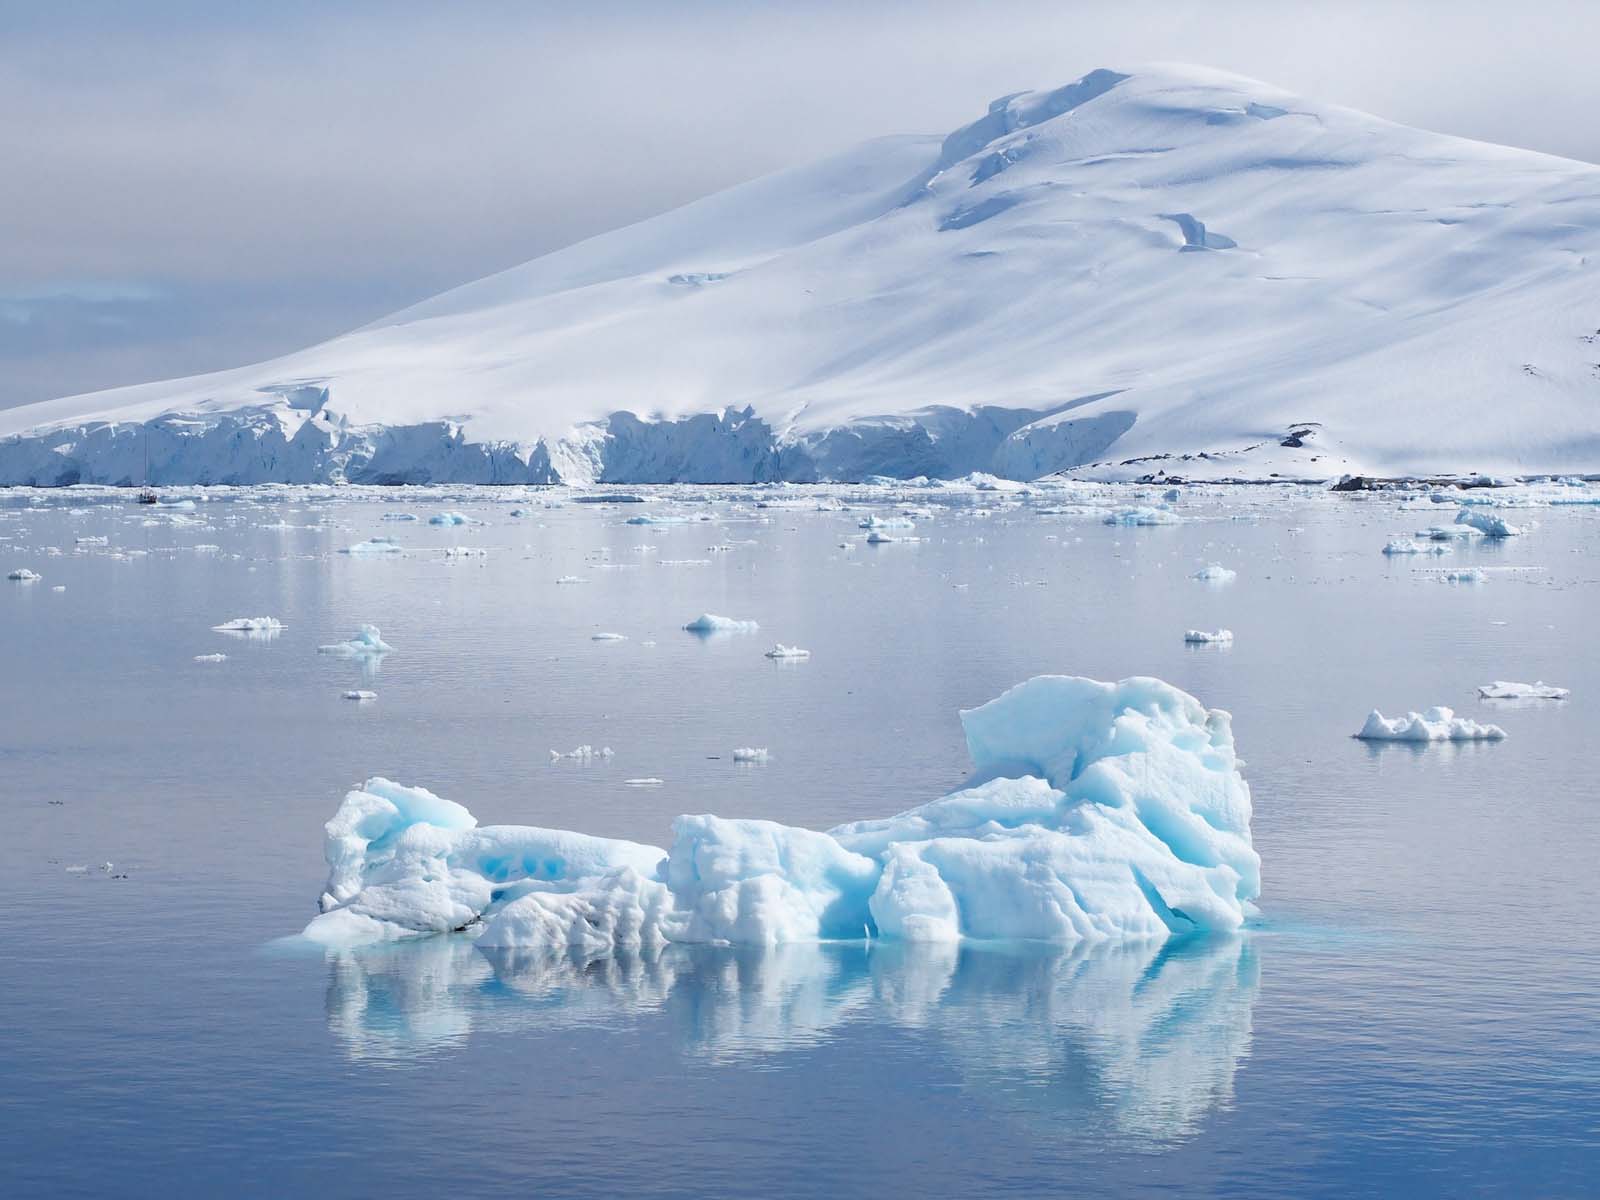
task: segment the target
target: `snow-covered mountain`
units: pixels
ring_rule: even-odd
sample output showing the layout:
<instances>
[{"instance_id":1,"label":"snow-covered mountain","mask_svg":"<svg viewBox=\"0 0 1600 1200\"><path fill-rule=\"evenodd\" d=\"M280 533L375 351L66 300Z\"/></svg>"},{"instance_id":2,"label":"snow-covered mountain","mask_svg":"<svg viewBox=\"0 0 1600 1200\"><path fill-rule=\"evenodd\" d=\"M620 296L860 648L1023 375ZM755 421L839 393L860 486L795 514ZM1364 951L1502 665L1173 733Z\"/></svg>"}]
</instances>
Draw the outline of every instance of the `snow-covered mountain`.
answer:
<instances>
[{"instance_id":1,"label":"snow-covered mountain","mask_svg":"<svg viewBox=\"0 0 1600 1200\"><path fill-rule=\"evenodd\" d=\"M1098 478L1506 472L1600 470L1600 167L1411 129L1213 70L1163 66L1126 74L1100 69L1058 90L1009 95L950 136L882 138L823 162L768 176L457 289L317 347L242 369L67 398L0 413L0 482L138 482L148 453L152 482L366 481L738 481L993 473L1023 479L1067 469Z\"/></svg>"}]
</instances>

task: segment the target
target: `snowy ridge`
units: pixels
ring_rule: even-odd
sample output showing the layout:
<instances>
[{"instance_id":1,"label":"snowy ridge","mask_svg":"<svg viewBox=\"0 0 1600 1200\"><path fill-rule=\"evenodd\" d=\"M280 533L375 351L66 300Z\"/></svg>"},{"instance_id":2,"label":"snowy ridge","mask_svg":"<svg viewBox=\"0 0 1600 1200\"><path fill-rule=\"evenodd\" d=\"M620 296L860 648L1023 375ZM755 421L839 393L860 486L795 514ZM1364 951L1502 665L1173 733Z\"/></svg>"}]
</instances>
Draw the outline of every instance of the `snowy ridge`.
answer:
<instances>
[{"instance_id":1,"label":"snowy ridge","mask_svg":"<svg viewBox=\"0 0 1600 1200\"><path fill-rule=\"evenodd\" d=\"M329 882L306 937L331 945L471 930L484 946L507 948L575 946L594 952L677 943L764 945L869 938L922 942L1027 939L1075 944L1240 928L1260 890L1260 861L1251 844L1249 789L1238 772L1229 716L1156 679L1134 678L1115 683L1042 675L961 716L975 770L966 788L889 819L854 822L823 832L766 822L687 814L676 819L671 850L545 829L478 826L470 811L430 793L377 779L350 793L326 829Z\"/></svg>"},{"instance_id":2,"label":"snowy ridge","mask_svg":"<svg viewBox=\"0 0 1600 1200\"><path fill-rule=\"evenodd\" d=\"M1099 70L1059 90L1013 94L950 136L883 138L824 161L763 178L476 282L300 353L237 370L50 401L0 413L0 483L139 482L147 452L151 482L592 483L808 481L988 473L1021 480L1065 470L1100 479L1560 472L1600 466L1600 286L1600 167L1413 130L1217 71L1162 65L1128 73Z\"/></svg>"}]
</instances>

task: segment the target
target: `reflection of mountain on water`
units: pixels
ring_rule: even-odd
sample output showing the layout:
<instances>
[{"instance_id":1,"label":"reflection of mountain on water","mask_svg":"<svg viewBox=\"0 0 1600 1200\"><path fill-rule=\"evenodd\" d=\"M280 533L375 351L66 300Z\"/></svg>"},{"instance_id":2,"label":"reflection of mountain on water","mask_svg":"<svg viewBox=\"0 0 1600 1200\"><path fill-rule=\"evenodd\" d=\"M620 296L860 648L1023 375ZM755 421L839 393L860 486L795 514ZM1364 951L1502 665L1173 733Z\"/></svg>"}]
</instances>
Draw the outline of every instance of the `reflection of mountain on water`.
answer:
<instances>
[{"instance_id":1,"label":"reflection of mountain on water","mask_svg":"<svg viewBox=\"0 0 1600 1200\"><path fill-rule=\"evenodd\" d=\"M329 953L329 1026L353 1058L408 1064L461 1043L475 1031L553 1029L621 1020L663 1020L686 1054L732 1064L818 1043L851 1027L881 1025L920 1032L931 1048L948 1054L990 1102L1043 1118L1096 1121L1137 1137L1168 1141L1191 1134L1208 1111L1231 1100L1234 1075L1249 1049L1259 967L1249 939L1192 940L1071 950L1040 945L792 944L765 950L678 946L592 958L569 952L486 952L462 938L430 938Z\"/></svg>"}]
</instances>

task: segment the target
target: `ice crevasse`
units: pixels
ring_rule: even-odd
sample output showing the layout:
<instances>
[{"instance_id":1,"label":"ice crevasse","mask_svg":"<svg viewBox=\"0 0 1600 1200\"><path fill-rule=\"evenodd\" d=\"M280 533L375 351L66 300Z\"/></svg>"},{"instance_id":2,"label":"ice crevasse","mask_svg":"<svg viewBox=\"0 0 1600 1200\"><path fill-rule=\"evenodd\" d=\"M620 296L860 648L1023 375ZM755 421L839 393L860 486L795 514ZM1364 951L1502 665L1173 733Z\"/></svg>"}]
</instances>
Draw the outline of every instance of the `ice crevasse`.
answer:
<instances>
[{"instance_id":1,"label":"ice crevasse","mask_svg":"<svg viewBox=\"0 0 1600 1200\"><path fill-rule=\"evenodd\" d=\"M574 945L591 951L674 942L765 945L838 939L1031 939L1072 943L1239 929L1260 891L1260 862L1251 842L1251 796L1236 759L1230 716L1153 677L1109 683L1068 676L1038 676L961 715L974 771L965 788L893 817L849 823L824 832L761 821L692 814L676 818L671 849L534 827L481 825L462 805L376 777L348 794L325 830L329 881L305 936L330 945L451 932L473 933L485 947Z\"/></svg>"}]
</instances>

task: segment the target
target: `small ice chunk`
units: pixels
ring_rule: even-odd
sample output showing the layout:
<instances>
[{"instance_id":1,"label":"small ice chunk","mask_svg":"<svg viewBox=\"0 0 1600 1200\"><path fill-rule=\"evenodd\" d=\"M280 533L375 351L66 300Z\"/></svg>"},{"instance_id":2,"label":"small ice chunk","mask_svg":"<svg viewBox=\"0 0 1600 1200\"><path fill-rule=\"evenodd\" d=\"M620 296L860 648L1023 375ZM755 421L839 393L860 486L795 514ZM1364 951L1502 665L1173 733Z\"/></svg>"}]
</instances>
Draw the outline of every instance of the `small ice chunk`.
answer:
<instances>
[{"instance_id":1,"label":"small ice chunk","mask_svg":"<svg viewBox=\"0 0 1600 1200\"><path fill-rule=\"evenodd\" d=\"M561 577L556 580L557 584L565 585L584 584L589 581L581 577L568 575Z\"/></svg>"},{"instance_id":2,"label":"small ice chunk","mask_svg":"<svg viewBox=\"0 0 1600 1200\"><path fill-rule=\"evenodd\" d=\"M1105 516L1102 523L1110 525L1136 527L1175 524L1182 519L1166 508L1143 506L1136 506L1118 510Z\"/></svg>"},{"instance_id":3,"label":"small ice chunk","mask_svg":"<svg viewBox=\"0 0 1600 1200\"><path fill-rule=\"evenodd\" d=\"M1451 553L1451 548L1440 541L1431 540L1424 542L1407 539L1394 539L1386 544L1382 552L1387 556L1428 554L1439 555Z\"/></svg>"},{"instance_id":4,"label":"small ice chunk","mask_svg":"<svg viewBox=\"0 0 1600 1200\"><path fill-rule=\"evenodd\" d=\"M487 553L485 549L477 547L456 546L446 548L444 552L445 558L487 558Z\"/></svg>"},{"instance_id":5,"label":"small ice chunk","mask_svg":"<svg viewBox=\"0 0 1600 1200\"><path fill-rule=\"evenodd\" d=\"M766 763L769 759L768 749L764 748L748 747L737 747L732 750L732 760L737 763Z\"/></svg>"},{"instance_id":6,"label":"small ice chunk","mask_svg":"<svg viewBox=\"0 0 1600 1200\"><path fill-rule=\"evenodd\" d=\"M352 638L345 642L319 646L318 653L346 657L379 656L390 652L393 648L383 641L378 626L363 623Z\"/></svg>"},{"instance_id":7,"label":"small ice chunk","mask_svg":"<svg viewBox=\"0 0 1600 1200\"><path fill-rule=\"evenodd\" d=\"M1544 684L1541 680L1532 684L1503 681L1496 681L1478 688L1479 697L1486 699L1527 699L1564 700L1569 697L1571 690Z\"/></svg>"},{"instance_id":8,"label":"small ice chunk","mask_svg":"<svg viewBox=\"0 0 1600 1200\"><path fill-rule=\"evenodd\" d=\"M85 546L106 546L110 543L108 537L102 535L98 536L80 536L75 538L75 544Z\"/></svg>"},{"instance_id":9,"label":"small ice chunk","mask_svg":"<svg viewBox=\"0 0 1600 1200\"><path fill-rule=\"evenodd\" d=\"M771 649L765 652L765 657L777 660L795 660L808 659L812 656L810 650L795 646L787 646L781 643L776 643Z\"/></svg>"},{"instance_id":10,"label":"small ice chunk","mask_svg":"<svg viewBox=\"0 0 1600 1200\"><path fill-rule=\"evenodd\" d=\"M418 520L415 514L404 512L398 512L396 513L384 513L381 519L384 521L399 522L414 522Z\"/></svg>"},{"instance_id":11,"label":"small ice chunk","mask_svg":"<svg viewBox=\"0 0 1600 1200\"><path fill-rule=\"evenodd\" d=\"M552 762L561 760L590 761L599 758L609 758L613 756L613 750L609 747L595 747L585 743L568 752L562 752L552 749L550 753Z\"/></svg>"},{"instance_id":12,"label":"small ice chunk","mask_svg":"<svg viewBox=\"0 0 1600 1200\"><path fill-rule=\"evenodd\" d=\"M284 626L278 619L271 617L238 617L212 627L214 631L252 635L274 635L282 631Z\"/></svg>"},{"instance_id":13,"label":"small ice chunk","mask_svg":"<svg viewBox=\"0 0 1600 1200\"><path fill-rule=\"evenodd\" d=\"M1354 736L1362 740L1419 742L1452 741L1503 740L1508 734L1499 726L1479 723L1467 718L1455 717L1451 708L1436 705L1424 713L1410 712L1405 717L1385 718L1376 708L1371 712L1361 731Z\"/></svg>"},{"instance_id":14,"label":"small ice chunk","mask_svg":"<svg viewBox=\"0 0 1600 1200\"><path fill-rule=\"evenodd\" d=\"M447 511L436 514L429 518L429 524L437 526L463 526L473 523L470 518L459 512Z\"/></svg>"},{"instance_id":15,"label":"small ice chunk","mask_svg":"<svg viewBox=\"0 0 1600 1200\"><path fill-rule=\"evenodd\" d=\"M1520 535L1527 531L1522 527L1509 524L1501 518L1490 513L1464 507L1457 512L1456 523L1474 528L1491 538L1502 538Z\"/></svg>"},{"instance_id":16,"label":"small ice chunk","mask_svg":"<svg viewBox=\"0 0 1600 1200\"><path fill-rule=\"evenodd\" d=\"M210 654L202 654L193 656L193 661L200 663L219 663L227 660L228 655L221 653L212 653Z\"/></svg>"},{"instance_id":17,"label":"small ice chunk","mask_svg":"<svg viewBox=\"0 0 1600 1200\"><path fill-rule=\"evenodd\" d=\"M914 528L914 522L906 517L887 517L876 515L870 515L858 523L859 528L870 530L899 529L909 529Z\"/></svg>"},{"instance_id":18,"label":"small ice chunk","mask_svg":"<svg viewBox=\"0 0 1600 1200\"><path fill-rule=\"evenodd\" d=\"M377 693L369 690L364 690L354 689L343 692L343 699L361 702L372 701L377 699Z\"/></svg>"},{"instance_id":19,"label":"small ice chunk","mask_svg":"<svg viewBox=\"0 0 1600 1200\"><path fill-rule=\"evenodd\" d=\"M1190 644L1230 643L1234 640L1233 632L1227 629L1221 629L1213 632L1191 629L1186 631L1184 641Z\"/></svg>"},{"instance_id":20,"label":"small ice chunk","mask_svg":"<svg viewBox=\"0 0 1600 1200\"><path fill-rule=\"evenodd\" d=\"M356 556L374 556L403 554L403 549L393 538L375 537L366 541L344 548L341 553Z\"/></svg>"},{"instance_id":21,"label":"small ice chunk","mask_svg":"<svg viewBox=\"0 0 1600 1200\"><path fill-rule=\"evenodd\" d=\"M685 631L701 634L728 633L743 633L754 632L759 629L759 624L754 621L739 620L710 613L704 613L682 626Z\"/></svg>"},{"instance_id":22,"label":"small ice chunk","mask_svg":"<svg viewBox=\"0 0 1600 1200\"><path fill-rule=\"evenodd\" d=\"M631 778L624 781L626 786L635 787L651 787L663 785L665 781L657 777L639 777L637 778Z\"/></svg>"},{"instance_id":23,"label":"small ice chunk","mask_svg":"<svg viewBox=\"0 0 1600 1200\"><path fill-rule=\"evenodd\" d=\"M1233 581L1236 577L1236 572L1217 563L1211 563L1193 574L1192 578L1199 581L1206 582L1224 583Z\"/></svg>"},{"instance_id":24,"label":"small ice chunk","mask_svg":"<svg viewBox=\"0 0 1600 1200\"><path fill-rule=\"evenodd\" d=\"M25 567L13 570L7 575L8 580L22 582L34 582L39 580L43 577L26 567Z\"/></svg>"},{"instance_id":25,"label":"small ice chunk","mask_svg":"<svg viewBox=\"0 0 1600 1200\"><path fill-rule=\"evenodd\" d=\"M602 631L591 635L591 641L618 641L627 640L627 636L619 633Z\"/></svg>"},{"instance_id":26,"label":"small ice chunk","mask_svg":"<svg viewBox=\"0 0 1600 1200\"><path fill-rule=\"evenodd\" d=\"M1488 577L1485 571L1479 568L1464 568L1446 571L1441 576L1443 581L1453 583L1481 583L1486 582Z\"/></svg>"}]
</instances>

